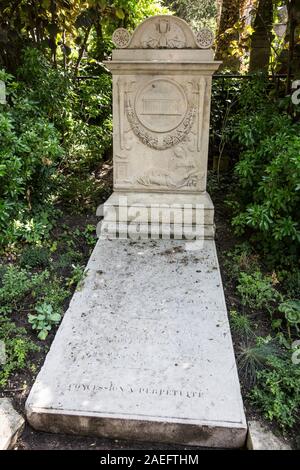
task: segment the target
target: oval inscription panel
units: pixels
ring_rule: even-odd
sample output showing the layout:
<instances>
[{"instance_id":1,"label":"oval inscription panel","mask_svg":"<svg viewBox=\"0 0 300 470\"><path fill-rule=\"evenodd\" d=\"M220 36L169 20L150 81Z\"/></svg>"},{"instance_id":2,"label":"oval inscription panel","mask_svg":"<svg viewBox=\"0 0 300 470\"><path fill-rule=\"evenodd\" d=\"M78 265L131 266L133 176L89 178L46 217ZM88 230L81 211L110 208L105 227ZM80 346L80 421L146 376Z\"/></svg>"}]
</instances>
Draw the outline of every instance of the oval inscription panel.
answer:
<instances>
[{"instance_id":1,"label":"oval inscription panel","mask_svg":"<svg viewBox=\"0 0 300 470\"><path fill-rule=\"evenodd\" d=\"M184 92L179 85L167 79L154 79L146 85L137 95L135 102L135 112L140 122L144 127L153 132L162 133L170 132L180 125L186 115L188 104Z\"/></svg>"}]
</instances>

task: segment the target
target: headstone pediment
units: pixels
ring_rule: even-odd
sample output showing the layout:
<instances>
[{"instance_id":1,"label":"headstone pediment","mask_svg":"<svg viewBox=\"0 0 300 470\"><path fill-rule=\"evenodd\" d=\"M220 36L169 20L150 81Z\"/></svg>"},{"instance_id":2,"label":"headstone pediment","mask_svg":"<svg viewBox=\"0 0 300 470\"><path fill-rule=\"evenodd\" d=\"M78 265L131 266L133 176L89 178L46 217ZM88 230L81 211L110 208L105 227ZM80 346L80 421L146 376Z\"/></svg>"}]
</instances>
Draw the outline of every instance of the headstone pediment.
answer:
<instances>
[{"instance_id":1,"label":"headstone pediment","mask_svg":"<svg viewBox=\"0 0 300 470\"><path fill-rule=\"evenodd\" d=\"M117 48L140 49L206 49L211 48L214 38L212 31L207 28L203 28L199 31L194 33L190 26L186 22L180 18L169 15L158 15L160 16L151 17L147 19L136 28L132 35L124 28L120 28L116 30L113 36L113 41Z\"/></svg>"}]
</instances>

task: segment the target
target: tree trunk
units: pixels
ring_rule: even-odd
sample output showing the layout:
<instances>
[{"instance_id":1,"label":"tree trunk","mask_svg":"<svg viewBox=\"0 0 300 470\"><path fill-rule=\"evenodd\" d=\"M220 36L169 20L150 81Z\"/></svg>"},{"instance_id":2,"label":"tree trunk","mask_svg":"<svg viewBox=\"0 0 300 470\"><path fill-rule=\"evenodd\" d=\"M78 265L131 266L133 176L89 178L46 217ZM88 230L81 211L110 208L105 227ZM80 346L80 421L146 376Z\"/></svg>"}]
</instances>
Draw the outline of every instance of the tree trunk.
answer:
<instances>
[{"instance_id":1,"label":"tree trunk","mask_svg":"<svg viewBox=\"0 0 300 470\"><path fill-rule=\"evenodd\" d=\"M101 21L101 18L99 18L95 25L96 37L96 58L101 62L103 61L104 57L104 53L105 47L103 37L103 33Z\"/></svg>"},{"instance_id":2,"label":"tree trunk","mask_svg":"<svg viewBox=\"0 0 300 470\"><path fill-rule=\"evenodd\" d=\"M286 41L288 41L288 52L286 56L287 60L287 71L288 77L287 81L288 87L288 91L290 91L291 78L300 78L300 43L299 39L300 35L300 0L290 0L288 4L288 24L286 37Z\"/></svg>"},{"instance_id":3,"label":"tree trunk","mask_svg":"<svg viewBox=\"0 0 300 470\"><path fill-rule=\"evenodd\" d=\"M222 0L221 6L220 3L218 7L220 13L219 20L217 35L216 40L217 45L216 52L216 60L223 60L223 68L228 67L234 70L238 70L240 66L239 59L231 56L229 51L232 41L240 39L237 31L230 31L239 20L240 18L240 0Z\"/></svg>"},{"instance_id":4,"label":"tree trunk","mask_svg":"<svg viewBox=\"0 0 300 470\"><path fill-rule=\"evenodd\" d=\"M50 47L52 55L52 61L54 66L57 67L56 54L57 53L56 38L55 28L56 22L56 8L57 10L56 0L51 0L50 5L51 16L52 26L50 34Z\"/></svg>"},{"instance_id":5,"label":"tree trunk","mask_svg":"<svg viewBox=\"0 0 300 470\"><path fill-rule=\"evenodd\" d=\"M286 90L288 94L291 89L291 84L292 80L300 78L300 43L299 39L300 35L300 0L287 0L288 18L288 22L284 41L284 45L279 58L279 65L277 71L279 73L287 74L287 83Z\"/></svg>"},{"instance_id":6,"label":"tree trunk","mask_svg":"<svg viewBox=\"0 0 300 470\"><path fill-rule=\"evenodd\" d=\"M268 73L271 53L271 46L273 38L272 30L273 24L273 0L258 0L256 15L254 23L254 32L251 39L251 41L249 72L264 71Z\"/></svg>"},{"instance_id":7,"label":"tree trunk","mask_svg":"<svg viewBox=\"0 0 300 470\"><path fill-rule=\"evenodd\" d=\"M82 45L81 45L76 63L74 71L74 76L76 77L78 74L79 67L84 53L86 49L91 29L92 26L89 26L86 31L85 34Z\"/></svg>"}]
</instances>

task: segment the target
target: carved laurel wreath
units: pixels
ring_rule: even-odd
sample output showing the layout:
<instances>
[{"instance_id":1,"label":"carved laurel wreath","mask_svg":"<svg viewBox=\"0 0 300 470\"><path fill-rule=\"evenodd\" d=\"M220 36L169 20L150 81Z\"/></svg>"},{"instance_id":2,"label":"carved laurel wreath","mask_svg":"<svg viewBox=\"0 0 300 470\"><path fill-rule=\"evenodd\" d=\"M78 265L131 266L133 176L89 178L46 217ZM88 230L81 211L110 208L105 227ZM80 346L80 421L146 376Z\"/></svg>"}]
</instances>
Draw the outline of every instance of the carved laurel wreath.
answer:
<instances>
[{"instance_id":1,"label":"carved laurel wreath","mask_svg":"<svg viewBox=\"0 0 300 470\"><path fill-rule=\"evenodd\" d=\"M189 105L188 110L183 120L176 130L164 136L162 140L161 140L156 137L151 133L143 129L139 122L138 118L134 109L128 100L127 104L126 109L128 120L132 126L132 130L142 143L154 149L158 150L162 150L167 149L173 146L178 144L186 139L191 130L194 123L196 112L196 107Z\"/></svg>"}]
</instances>

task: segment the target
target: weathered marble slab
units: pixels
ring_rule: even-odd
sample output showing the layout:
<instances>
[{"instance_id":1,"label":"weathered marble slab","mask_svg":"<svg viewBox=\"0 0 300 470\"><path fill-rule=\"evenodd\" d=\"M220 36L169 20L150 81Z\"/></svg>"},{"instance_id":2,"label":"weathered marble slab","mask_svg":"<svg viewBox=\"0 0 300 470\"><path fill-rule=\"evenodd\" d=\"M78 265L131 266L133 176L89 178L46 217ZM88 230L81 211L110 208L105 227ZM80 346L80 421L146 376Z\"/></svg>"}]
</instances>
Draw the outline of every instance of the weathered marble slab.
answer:
<instances>
[{"instance_id":1,"label":"weathered marble slab","mask_svg":"<svg viewBox=\"0 0 300 470\"><path fill-rule=\"evenodd\" d=\"M99 240L89 262L84 286L75 295L59 329L47 358L27 401L27 418L35 428L46 431L91 434L105 437L159 441L204 446L227 447L240 447L245 443L246 425L214 241L194 242L167 240L137 242L117 240Z\"/></svg>"}]
</instances>

